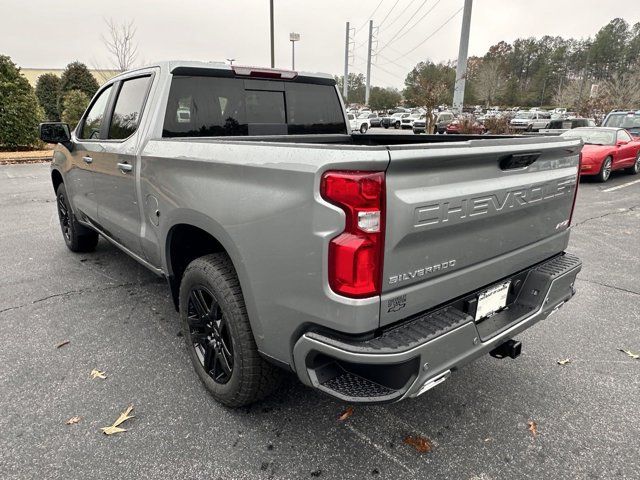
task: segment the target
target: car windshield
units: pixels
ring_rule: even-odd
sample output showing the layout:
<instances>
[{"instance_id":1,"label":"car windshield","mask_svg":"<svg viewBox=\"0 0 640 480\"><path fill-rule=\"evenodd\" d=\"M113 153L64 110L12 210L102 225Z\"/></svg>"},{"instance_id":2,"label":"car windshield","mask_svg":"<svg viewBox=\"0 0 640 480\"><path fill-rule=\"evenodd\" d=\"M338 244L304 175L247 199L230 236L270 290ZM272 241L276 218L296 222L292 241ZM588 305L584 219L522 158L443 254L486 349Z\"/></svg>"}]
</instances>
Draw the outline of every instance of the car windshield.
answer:
<instances>
[{"instance_id":1,"label":"car windshield","mask_svg":"<svg viewBox=\"0 0 640 480\"><path fill-rule=\"evenodd\" d=\"M534 118L534 113L530 112L520 112L516 114L515 118L518 119L530 119Z\"/></svg>"},{"instance_id":2,"label":"car windshield","mask_svg":"<svg viewBox=\"0 0 640 480\"><path fill-rule=\"evenodd\" d=\"M404 116L406 114L402 113L396 113L391 116L396 117L400 118Z\"/></svg>"},{"instance_id":3,"label":"car windshield","mask_svg":"<svg viewBox=\"0 0 640 480\"><path fill-rule=\"evenodd\" d=\"M637 133L640 131L640 113L636 112L634 113L618 113L610 114L607 118L603 126L619 128L623 128L633 130Z\"/></svg>"},{"instance_id":4,"label":"car windshield","mask_svg":"<svg viewBox=\"0 0 640 480\"><path fill-rule=\"evenodd\" d=\"M359 117L356 118L365 119L369 118L370 114L371 113L363 113L357 116Z\"/></svg>"},{"instance_id":5,"label":"car windshield","mask_svg":"<svg viewBox=\"0 0 640 480\"><path fill-rule=\"evenodd\" d=\"M581 138L585 144L598 145L611 145L615 144L616 134L615 130L595 129L590 128L586 129L579 128L565 132L560 136L575 138Z\"/></svg>"}]
</instances>

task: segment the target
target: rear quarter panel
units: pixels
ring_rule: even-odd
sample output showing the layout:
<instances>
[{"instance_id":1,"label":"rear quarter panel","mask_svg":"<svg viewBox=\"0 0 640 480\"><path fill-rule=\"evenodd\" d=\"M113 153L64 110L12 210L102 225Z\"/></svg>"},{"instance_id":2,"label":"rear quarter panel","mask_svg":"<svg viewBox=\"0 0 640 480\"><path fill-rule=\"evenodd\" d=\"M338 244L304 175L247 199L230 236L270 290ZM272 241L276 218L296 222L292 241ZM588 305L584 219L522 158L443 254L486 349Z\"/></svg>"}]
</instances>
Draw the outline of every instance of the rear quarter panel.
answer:
<instances>
[{"instance_id":1,"label":"rear quarter panel","mask_svg":"<svg viewBox=\"0 0 640 480\"><path fill-rule=\"evenodd\" d=\"M344 229L344 212L320 199L319 190L320 178L326 169L383 170L388 166L389 154L385 148L347 147L335 148L309 144L280 144L263 142L165 139L149 141L142 154L141 186L146 212L146 246L152 256L156 243L155 256L164 264L163 269L169 271L165 239L172 226L181 223L191 223L209 232L226 248L238 273L254 335L260 351L289 364L293 340L302 328L314 324L346 332L358 333L375 329L379 323L379 297L357 300L337 296L328 287L327 257L328 241ZM158 227L151 223L156 200L161 214Z\"/></svg>"}]
</instances>

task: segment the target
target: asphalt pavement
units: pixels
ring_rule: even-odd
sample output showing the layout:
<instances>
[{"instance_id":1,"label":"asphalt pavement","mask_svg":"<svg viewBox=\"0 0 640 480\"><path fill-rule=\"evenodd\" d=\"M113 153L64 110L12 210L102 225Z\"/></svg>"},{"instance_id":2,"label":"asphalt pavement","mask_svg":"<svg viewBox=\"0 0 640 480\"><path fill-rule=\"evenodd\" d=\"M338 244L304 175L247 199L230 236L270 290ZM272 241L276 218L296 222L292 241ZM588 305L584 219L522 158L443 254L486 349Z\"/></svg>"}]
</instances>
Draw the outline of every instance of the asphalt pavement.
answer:
<instances>
[{"instance_id":1,"label":"asphalt pavement","mask_svg":"<svg viewBox=\"0 0 640 480\"><path fill-rule=\"evenodd\" d=\"M553 316L518 337L523 343L523 354L516 360L485 357L457 371L447 382L415 399L384 406L357 407L345 422L337 419L346 406L289 379L271 399L251 407L231 411L212 400L192 370L166 284L101 238L95 254L73 254L66 249L59 228L48 164L0 166L0 479L174 478L215 479L316 478L339 479L506 479L529 478L570 479L637 479L640 471L640 363L617 349L640 351L640 183L627 184L639 178L616 173L606 185L583 181L580 186L570 249L584 260L575 298ZM111 424L131 404L135 417L120 425L128 431L107 437L100 429ZM429 439L434 448L422 454L402 441L409 434ZM89 377L93 368L106 372L106 379ZM67 419L80 416L77 424L65 425ZM572 360L562 367L557 361L567 358ZM529 421L538 425L534 436Z\"/></svg>"}]
</instances>

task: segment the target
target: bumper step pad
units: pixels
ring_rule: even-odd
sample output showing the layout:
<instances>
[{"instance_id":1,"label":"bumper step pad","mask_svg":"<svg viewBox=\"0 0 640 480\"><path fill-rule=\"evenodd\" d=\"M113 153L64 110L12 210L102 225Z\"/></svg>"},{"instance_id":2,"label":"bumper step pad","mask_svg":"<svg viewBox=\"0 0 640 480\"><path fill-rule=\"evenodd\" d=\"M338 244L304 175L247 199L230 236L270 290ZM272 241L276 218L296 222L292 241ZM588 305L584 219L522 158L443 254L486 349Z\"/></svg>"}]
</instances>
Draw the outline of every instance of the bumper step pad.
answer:
<instances>
[{"instance_id":1,"label":"bumper step pad","mask_svg":"<svg viewBox=\"0 0 640 480\"><path fill-rule=\"evenodd\" d=\"M575 278L581 267L581 261L575 256L564 253L511 276L523 284L511 292L512 299L504 310L476 322L471 314L465 312L471 299L476 299L481 289L436 310L416 315L395 326L386 329L373 338L347 338L315 331L306 332L293 348L298 374L305 383L341 400L356 403L379 403L392 402L408 396L415 396L431 387L434 377L441 383L440 376L493 349L539 320L546 318L573 296Z\"/></svg>"}]
</instances>

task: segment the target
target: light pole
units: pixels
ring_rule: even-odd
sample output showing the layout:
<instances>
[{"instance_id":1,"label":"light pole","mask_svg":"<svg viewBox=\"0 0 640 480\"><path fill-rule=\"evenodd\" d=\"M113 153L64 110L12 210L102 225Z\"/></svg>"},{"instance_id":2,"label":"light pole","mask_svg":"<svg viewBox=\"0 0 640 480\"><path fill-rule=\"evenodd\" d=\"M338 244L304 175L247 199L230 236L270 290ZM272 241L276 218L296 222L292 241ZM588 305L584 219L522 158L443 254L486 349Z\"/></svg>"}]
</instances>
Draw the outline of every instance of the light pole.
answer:
<instances>
[{"instance_id":1,"label":"light pole","mask_svg":"<svg viewBox=\"0 0 640 480\"><path fill-rule=\"evenodd\" d=\"M291 32L290 35L290 39L292 46L292 70L295 70L295 42L299 41L300 39L300 34L298 33Z\"/></svg>"},{"instance_id":2,"label":"light pole","mask_svg":"<svg viewBox=\"0 0 640 480\"><path fill-rule=\"evenodd\" d=\"M270 0L270 42L271 64L271 68L275 68L275 64L274 41L274 7L273 0Z\"/></svg>"}]
</instances>

